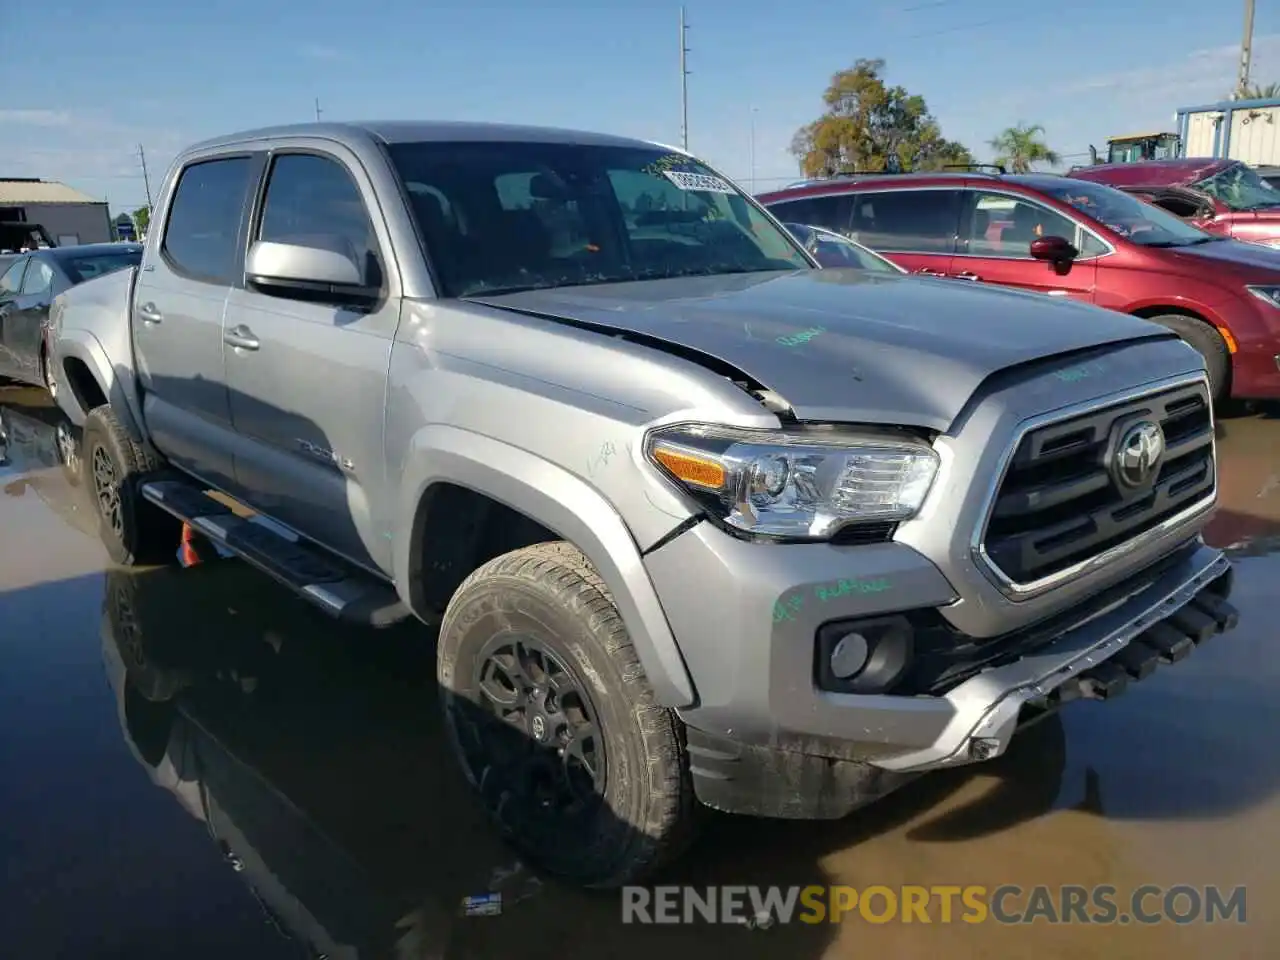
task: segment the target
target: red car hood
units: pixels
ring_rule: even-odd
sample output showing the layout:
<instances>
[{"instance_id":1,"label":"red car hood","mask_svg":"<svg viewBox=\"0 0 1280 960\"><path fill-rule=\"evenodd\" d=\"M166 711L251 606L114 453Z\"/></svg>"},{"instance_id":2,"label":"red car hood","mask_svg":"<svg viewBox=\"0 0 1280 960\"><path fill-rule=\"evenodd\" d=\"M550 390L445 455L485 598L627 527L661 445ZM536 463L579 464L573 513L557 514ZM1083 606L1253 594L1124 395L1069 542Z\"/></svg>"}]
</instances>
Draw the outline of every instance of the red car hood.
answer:
<instances>
[{"instance_id":1,"label":"red car hood","mask_svg":"<svg viewBox=\"0 0 1280 960\"><path fill-rule=\"evenodd\" d=\"M1207 269L1235 268L1251 274L1270 273L1275 276L1266 278L1280 282L1280 250L1256 244L1226 239L1216 239L1209 242L1183 247L1166 248L1164 252L1192 267Z\"/></svg>"}]
</instances>

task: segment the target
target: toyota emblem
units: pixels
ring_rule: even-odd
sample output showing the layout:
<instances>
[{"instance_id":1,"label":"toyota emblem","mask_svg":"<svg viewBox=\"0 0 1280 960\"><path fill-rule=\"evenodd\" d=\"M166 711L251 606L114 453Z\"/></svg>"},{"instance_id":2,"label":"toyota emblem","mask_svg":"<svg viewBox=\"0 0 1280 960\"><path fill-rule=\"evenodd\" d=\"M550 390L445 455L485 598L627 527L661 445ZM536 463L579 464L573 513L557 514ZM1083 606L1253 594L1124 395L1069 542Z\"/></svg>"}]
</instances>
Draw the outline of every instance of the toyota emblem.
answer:
<instances>
[{"instance_id":1,"label":"toyota emblem","mask_svg":"<svg viewBox=\"0 0 1280 960\"><path fill-rule=\"evenodd\" d=\"M1118 483L1129 488L1142 487L1150 481L1159 465L1165 449L1165 438L1159 423L1143 420L1130 425L1122 434L1113 455L1113 471Z\"/></svg>"}]
</instances>

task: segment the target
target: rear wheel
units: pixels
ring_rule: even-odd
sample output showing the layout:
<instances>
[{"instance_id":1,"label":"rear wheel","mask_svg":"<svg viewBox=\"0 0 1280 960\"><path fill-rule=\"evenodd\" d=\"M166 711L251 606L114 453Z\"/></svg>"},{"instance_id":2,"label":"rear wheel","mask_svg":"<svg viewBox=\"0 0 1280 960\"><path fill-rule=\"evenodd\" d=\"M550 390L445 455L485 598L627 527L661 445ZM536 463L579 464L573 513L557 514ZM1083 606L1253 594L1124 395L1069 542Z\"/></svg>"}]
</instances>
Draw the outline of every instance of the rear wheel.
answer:
<instances>
[{"instance_id":1,"label":"rear wheel","mask_svg":"<svg viewBox=\"0 0 1280 960\"><path fill-rule=\"evenodd\" d=\"M145 500L140 491L141 481L162 465L140 445L134 442L107 404L92 410L87 416L84 428L84 470L92 492L101 538L114 562L127 566L175 562L181 525L178 520Z\"/></svg>"},{"instance_id":2,"label":"rear wheel","mask_svg":"<svg viewBox=\"0 0 1280 960\"><path fill-rule=\"evenodd\" d=\"M531 863L573 882L592 887L611 887L637 882L682 851L691 836L694 804L681 727L673 712L658 705L608 590L583 555L569 543L542 543L498 557L475 571L454 594L444 617L438 647L438 672L447 729L461 765L498 829Z\"/></svg>"},{"instance_id":3,"label":"rear wheel","mask_svg":"<svg viewBox=\"0 0 1280 960\"><path fill-rule=\"evenodd\" d=\"M1224 339L1212 325L1199 319L1177 314L1169 314L1147 318L1174 331L1205 357L1212 397L1215 405L1226 400L1230 385L1231 355Z\"/></svg>"}]
</instances>

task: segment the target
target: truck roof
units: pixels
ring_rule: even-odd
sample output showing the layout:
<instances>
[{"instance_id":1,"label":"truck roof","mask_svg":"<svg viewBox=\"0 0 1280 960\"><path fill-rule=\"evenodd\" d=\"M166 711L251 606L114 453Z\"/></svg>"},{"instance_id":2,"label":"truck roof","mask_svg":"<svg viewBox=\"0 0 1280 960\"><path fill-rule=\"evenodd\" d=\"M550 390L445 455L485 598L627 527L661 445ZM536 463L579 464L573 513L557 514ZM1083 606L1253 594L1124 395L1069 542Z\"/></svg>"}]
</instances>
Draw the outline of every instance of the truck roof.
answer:
<instances>
[{"instance_id":1,"label":"truck roof","mask_svg":"<svg viewBox=\"0 0 1280 960\"><path fill-rule=\"evenodd\" d=\"M1164 137L1176 137L1178 134L1167 131L1154 131L1111 136L1107 138L1107 143L1112 143L1121 142L1129 140L1135 140Z\"/></svg>"},{"instance_id":2,"label":"truck roof","mask_svg":"<svg viewBox=\"0 0 1280 960\"><path fill-rule=\"evenodd\" d=\"M206 140L191 146L184 153L239 144L256 140L292 137L317 137L348 144L373 140L387 144L407 142L442 141L515 141L576 144L602 146L662 147L652 142L606 134L555 128L510 124L451 121L356 121L337 123L307 123L280 125L239 131Z\"/></svg>"}]
</instances>

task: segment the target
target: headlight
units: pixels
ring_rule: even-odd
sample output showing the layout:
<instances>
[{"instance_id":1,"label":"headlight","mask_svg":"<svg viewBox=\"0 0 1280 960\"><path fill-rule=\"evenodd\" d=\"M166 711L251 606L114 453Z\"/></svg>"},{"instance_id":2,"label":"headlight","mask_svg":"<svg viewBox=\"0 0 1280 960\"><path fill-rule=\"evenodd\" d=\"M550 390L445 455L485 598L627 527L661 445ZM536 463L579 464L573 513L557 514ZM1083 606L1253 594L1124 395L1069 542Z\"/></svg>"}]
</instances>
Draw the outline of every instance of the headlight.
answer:
<instances>
[{"instance_id":1,"label":"headlight","mask_svg":"<svg viewBox=\"0 0 1280 960\"><path fill-rule=\"evenodd\" d=\"M743 532L769 537L826 540L841 528L857 524L905 521L918 513L936 474L940 460L934 450L922 441L884 434L846 431L788 433L704 425L680 425L652 430L646 442L646 456L718 518Z\"/></svg>"},{"instance_id":2,"label":"headlight","mask_svg":"<svg viewBox=\"0 0 1280 960\"><path fill-rule=\"evenodd\" d=\"M1280 286L1268 285L1251 286L1245 287L1251 294L1273 307L1280 308Z\"/></svg>"}]
</instances>

